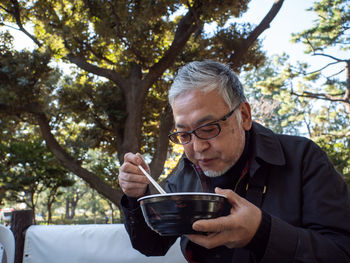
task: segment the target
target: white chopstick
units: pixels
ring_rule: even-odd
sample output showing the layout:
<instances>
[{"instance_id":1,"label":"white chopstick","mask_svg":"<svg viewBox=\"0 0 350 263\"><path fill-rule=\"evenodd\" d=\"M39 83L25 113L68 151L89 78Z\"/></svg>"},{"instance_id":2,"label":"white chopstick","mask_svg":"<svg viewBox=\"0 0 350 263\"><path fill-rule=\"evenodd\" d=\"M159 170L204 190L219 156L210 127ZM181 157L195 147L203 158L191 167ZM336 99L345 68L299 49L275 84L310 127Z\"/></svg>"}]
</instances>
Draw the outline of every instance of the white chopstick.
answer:
<instances>
[{"instance_id":1,"label":"white chopstick","mask_svg":"<svg viewBox=\"0 0 350 263\"><path fill-rule=\"evenodd\" d=\"M166 193L160 185L145 171L141 165L138 165L138 167L143 173L151 182L156 189L162 194L166 194Z\"/></svg>"}]
</instances>

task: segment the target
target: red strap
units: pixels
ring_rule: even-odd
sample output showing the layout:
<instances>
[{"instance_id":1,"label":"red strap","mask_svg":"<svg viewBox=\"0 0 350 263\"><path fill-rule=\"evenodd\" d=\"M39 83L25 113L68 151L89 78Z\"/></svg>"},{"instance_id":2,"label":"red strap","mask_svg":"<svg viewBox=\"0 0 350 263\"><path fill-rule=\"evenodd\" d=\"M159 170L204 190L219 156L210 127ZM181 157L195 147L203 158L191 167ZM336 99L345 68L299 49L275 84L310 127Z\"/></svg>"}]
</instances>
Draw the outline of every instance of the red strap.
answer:
<instances>
[{"instance_id":1,"label":"red strap","mask_svg":"<svg viewBox=\"0 0 350 263\"><path fill-rule=\"evenodd\" d=\"M239 179L243 178L246 174L248 170L249 164L248 160L245 165L244 169L243 169Z\"/></svg>"},{"instance_id":2,"label":"red strap","mask_svg":"<svg viewBox=\"0 0 350 263\"><path fill-rule=\"evenodd\" d=\"M202 169L197 165L195 165L195 167L197 174L199 177L201 184L203 192L207 192L210 191L209 186L209 180L207 176L206 177Z\"/></svg>"}]
</instances>

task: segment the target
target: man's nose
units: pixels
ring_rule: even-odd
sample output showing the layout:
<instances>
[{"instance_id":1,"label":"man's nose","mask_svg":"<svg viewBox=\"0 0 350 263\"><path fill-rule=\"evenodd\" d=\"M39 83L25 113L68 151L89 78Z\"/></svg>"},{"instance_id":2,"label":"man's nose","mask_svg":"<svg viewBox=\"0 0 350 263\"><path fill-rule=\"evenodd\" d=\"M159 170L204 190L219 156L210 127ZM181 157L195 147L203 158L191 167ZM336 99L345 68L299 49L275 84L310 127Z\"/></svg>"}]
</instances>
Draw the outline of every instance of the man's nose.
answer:
<instances>
[{"instance_id":1,"label":"man's nose","mask_svg":"<svg viewBox=\"0 0 350 263\"><path fill-rule=\"evenodd\" d=\"M201 139L194 135L192 137L193 150L196 152L202 152L209 148L209 142L206 140Z\"/></svg>"}]
</instances>

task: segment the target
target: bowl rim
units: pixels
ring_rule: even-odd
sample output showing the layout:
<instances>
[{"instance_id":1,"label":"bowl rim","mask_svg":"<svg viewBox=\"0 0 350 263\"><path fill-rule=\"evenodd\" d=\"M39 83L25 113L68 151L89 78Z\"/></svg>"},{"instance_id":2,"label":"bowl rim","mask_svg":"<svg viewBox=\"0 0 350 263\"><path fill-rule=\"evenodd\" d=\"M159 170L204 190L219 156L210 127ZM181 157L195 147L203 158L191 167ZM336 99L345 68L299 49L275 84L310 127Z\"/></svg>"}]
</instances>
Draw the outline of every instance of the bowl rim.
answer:
<instances>
[{"instance_id":1,"label":"bowl rim","mask_svg":"<svg viewBox=\"0 0 350 263\"><path fill-rule=\"evenodd\" d=\"M174 193L158 194L148 195L138 198L137 201L140 202L140 201L152 198L160 197L173 196L185 195L186 196L207 196L222 197L226 199L226 196L220 194L203 192L172 192Z\"/></svg>"}]
</instances>

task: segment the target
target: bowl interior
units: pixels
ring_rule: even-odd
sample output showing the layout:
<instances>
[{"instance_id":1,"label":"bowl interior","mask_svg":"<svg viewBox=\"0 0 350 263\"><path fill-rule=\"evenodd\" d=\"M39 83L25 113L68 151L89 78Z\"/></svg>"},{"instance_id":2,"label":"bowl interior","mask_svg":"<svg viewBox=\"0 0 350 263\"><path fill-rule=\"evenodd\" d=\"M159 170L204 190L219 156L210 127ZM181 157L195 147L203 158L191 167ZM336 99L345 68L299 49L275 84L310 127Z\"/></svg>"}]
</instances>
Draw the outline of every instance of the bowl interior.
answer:
<instances>
[{"instance_id":1,"label":"bowl interior","mask_svg":"<svg viewBox=\"0 0 350 263\"><path fill-rule=\"evenodd\" d=\"M222 215L227 214L228 205L226 198L221 195L209 193L170 193L164 194L151 195L143 197L138 200L141 206L142 212L146 222L150 228L162 235L167 236L176 236L184 234L199 233L192 229L192 224L199 219L206 219L215 218Z\"/></svg>"}]
</instances>

